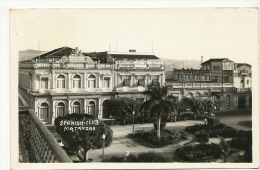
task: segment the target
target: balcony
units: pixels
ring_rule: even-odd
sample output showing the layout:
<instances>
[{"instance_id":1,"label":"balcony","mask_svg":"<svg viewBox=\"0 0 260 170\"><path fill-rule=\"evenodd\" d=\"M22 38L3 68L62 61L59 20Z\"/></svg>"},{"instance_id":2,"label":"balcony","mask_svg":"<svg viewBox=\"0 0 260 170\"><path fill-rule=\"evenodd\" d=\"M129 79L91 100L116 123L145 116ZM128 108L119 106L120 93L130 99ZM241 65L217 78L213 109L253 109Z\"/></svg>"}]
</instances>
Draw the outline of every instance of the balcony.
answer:
<instances>
[{"instance_id":1,"label":"balcony","mask_svg":"<svg viewBox=\"0 0 260 170\"><path fill-rule=\"evenodd\" d=\"M116 91L121 92L136 92L141 91L141 92L146 90L147 89L143 86L133 87L126 86L122 86L124 87L120 87L116 88Z\"/></svg>"},{"instance_id":2,"label":"balcony","mask_svg":"<svg viewBox=\"0 0 260 170\"><path fill-rule=\"evenodd\" d=\"M237 88L237 92L251 92L252 90L252 88Z\"/></svg>"},{"instance_id":3,"label":"balcony","mask_svg":"<svg viewBox=\"0 0 260 170\"><path fill-rule=\"evenodd\" d=\"M220 88L224 87L229 88L229 87L231 88L233 87L233 83L177 83L167 82L167 85L169 85L173 88Z\"/></svg>"},{"instance_id":4,"label":"balcony","mask_svg":"<svg viewBox=\"0 0 260 170\"><path fill-rule=\"evenodd\" d=\"M19 147L23 163L72 163L72 161L67 154L59 145L56 140L49 131L38 118L33 110L28 110L30 111L20 111L19 114Z\"/></svg>"},{"instance_id":5,"label":"balcony","mask_svg":"<svg viewBox=\"0 0 260 170\"><path fill-rule=\"evenodd\" d=\"M65 63L67 64L59 63L19 63L19 68L32 68L36 69L39 68L63 68L68 69L68 68L85 69L113 69L114 67L114 65L112 64L93 64L75 63Z\"/></svg>"}]
</instances>

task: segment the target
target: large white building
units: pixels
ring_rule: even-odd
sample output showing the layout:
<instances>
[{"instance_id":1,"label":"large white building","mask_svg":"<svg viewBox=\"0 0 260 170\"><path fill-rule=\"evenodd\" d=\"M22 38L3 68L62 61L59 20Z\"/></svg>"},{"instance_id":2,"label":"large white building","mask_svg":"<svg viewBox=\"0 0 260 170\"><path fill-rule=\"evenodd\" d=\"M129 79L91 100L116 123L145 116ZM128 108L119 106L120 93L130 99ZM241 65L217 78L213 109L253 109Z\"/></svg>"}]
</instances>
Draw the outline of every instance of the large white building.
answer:
<instances>
[{"instance_id":1,"label":"large white building","mask_svg":"<svg viewBox=\"0 0 260 170\"><path fill-rule=\"evenodd\" d=\"M28 104L30 108L34 110L39 118L46 123L52 123L57 116L62 116L73 113L81 113L93 115L98 119L103 119L111 117L107 108L107 102L111 97L124 96L132 97L138 100L145 100L144 92L148 84L155 83L165 84L164 64L154 54L138 53L133 50L127 53L110 52L90 53L83 53L77 49L73 49L68 47L63 47L51 51L26 61L19 62L19 94Z\"/></svg>"}]
</instances>

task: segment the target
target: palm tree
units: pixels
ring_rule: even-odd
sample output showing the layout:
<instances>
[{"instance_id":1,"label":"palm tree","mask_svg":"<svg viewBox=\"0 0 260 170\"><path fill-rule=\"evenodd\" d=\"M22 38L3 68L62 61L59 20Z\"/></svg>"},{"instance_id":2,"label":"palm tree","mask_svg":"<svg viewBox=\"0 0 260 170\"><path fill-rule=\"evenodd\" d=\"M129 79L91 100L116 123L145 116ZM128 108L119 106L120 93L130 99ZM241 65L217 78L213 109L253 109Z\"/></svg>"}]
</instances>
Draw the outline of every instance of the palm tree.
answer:
<instances>
[{"instance_id":1,"label":"palm tree","mask_svg":"<svg viewBox=\"0 0 260 170\"><path fill-rule=\"evenodd\" d=\"M166 96L168 95L168 86L161 86L158 84L156 85L148 86L148 89L146 93L149 97L149 101L148 99L143 105L143 109L150 115L150 118L156 118L157 120L157 135L160 139L160 131L161 117L164 115L169 116L169 115L173 109L173 104L170 97Z\"/></svg>"}]
</instances>

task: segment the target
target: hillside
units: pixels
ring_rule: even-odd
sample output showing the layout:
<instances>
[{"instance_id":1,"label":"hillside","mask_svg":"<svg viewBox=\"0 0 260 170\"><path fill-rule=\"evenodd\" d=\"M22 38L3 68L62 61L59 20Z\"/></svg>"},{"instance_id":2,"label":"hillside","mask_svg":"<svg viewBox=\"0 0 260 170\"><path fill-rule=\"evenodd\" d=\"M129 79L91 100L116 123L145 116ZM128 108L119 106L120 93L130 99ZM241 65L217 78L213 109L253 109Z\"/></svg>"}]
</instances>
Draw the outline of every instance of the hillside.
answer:
<instances>
[{"instance_id":1,"label":"hillside","mask_svg":"<svg viewBox=\"0 0 260 170\"><path fill-rule=\"evenodd\" d=\"M30 50L20 51L19 52L19 61L27 60L42 54L47 52L45 51L41 51L29 49Z\"/></svg>"},{"instance_id":2,"label":"hillside","mask_svg":"<svg viewBox=\"0 0 260 170\"><path fill-rule=\"evenodd\" d=\"M196 60L184 60L184 63L183 60L170 59L166 59L162 58L160 60L164 63L165 67L165 71L170 71L174 69L172 68L179 69L183 68L183 62L184 64L184 68L188 68L199 69L200 67L200 61Z\"/></svg>"},{"instance_id":3,"label":"hillside","mask_svg":"<svg viewBox=\"0 0 260 170\"><path fill-rule=\"evenodd\" d=\"M164 63L165 67L165 71L169 71L173 70L173 68L179 69L183 67L183 60L169 59L160 58L162 59L160 60ZM48 51L41 51L29 49L30 50L20 51L19 52L19 61L27 60L37 56L40 54L43 54L47 52ZM200 61L196 60L184 60L184 68L190 68L199 69L200 67Z\"/></svg>"}]
</instances>

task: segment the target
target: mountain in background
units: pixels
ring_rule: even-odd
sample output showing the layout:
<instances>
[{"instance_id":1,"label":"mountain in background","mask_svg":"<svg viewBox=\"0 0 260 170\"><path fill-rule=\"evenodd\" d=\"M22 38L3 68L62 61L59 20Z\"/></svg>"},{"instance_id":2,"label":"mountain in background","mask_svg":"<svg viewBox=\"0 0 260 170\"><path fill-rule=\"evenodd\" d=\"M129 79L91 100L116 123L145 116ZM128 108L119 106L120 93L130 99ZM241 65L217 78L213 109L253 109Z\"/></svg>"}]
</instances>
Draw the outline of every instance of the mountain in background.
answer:
<instances>
[{"instance_id":1,"label":"mountain in background","mask_svg":"<svg viewBox=\"0 0 260 170\"><path fill-rule=\"evenodd\" d=\"M181 69L183 66L183 62L184 64L184 68L188 68L199 69L200 67L200 61L196 60L184 60L169 59L161 58L160 60L164 63L165 67L165 71L170 71L174 69L172 68ZM29 60L39 55L46 53L48 51L41 51L29 49L30 50L20 51L19 52L19 61Z\"/></svg>"},{"instance_id":2,"label":"mountain in background","mask_svg":"<svg viewBox=\"0 0 260 170\"><path fill-rule=\"evenodd\" d=\"M29 49L24 51L19 51L19 61L22 61L31 59L42 54L46 53L48 51L41 51Z\"/></svg>"}]
</instances>

